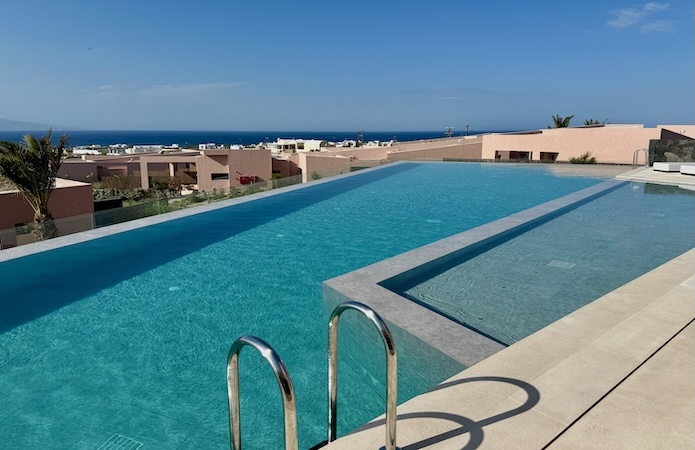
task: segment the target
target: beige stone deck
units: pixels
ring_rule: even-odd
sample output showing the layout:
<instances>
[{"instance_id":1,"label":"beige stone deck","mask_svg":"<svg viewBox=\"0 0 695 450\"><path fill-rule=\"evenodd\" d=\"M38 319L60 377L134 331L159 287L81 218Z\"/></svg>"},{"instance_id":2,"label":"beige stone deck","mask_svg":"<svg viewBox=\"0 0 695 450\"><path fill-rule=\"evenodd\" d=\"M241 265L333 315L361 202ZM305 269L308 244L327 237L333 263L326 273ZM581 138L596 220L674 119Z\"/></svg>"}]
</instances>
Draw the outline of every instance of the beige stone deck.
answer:
<instances>
[{"instance_id":1,"label":"beige stone deck","mask_svg":"<svg viewBox=\"0 0 695 450\"><path fill-rule=\"evenodd\" d=\"M398 445L403 449L431 448L436 449L480 448L504 449L577 448L638 448L695 449L695 323L695 249L677 258L631 282L457 375L428 392L398 406ZM328 449L376 449L383 445L385 433L382 420L378 420L360 430L329 445Z\"/></svg>"},{"instance_id":2,"label":"beige stone deck","mask_svg":"<svg viewBox=\"0 0 695 450\"><path fill-rule=\"evenodd\" d=\"M693 249L449 379L432 390L398 406L398 446L402 449L540 449L544 448L559 449L695 449L695 280L695 253ZM385 444L383 417L330 444L326 449L377 449ZM618 178L695 187L695 177L655 172L650 169L638 169Z\"/></svg>"}]
</instances>

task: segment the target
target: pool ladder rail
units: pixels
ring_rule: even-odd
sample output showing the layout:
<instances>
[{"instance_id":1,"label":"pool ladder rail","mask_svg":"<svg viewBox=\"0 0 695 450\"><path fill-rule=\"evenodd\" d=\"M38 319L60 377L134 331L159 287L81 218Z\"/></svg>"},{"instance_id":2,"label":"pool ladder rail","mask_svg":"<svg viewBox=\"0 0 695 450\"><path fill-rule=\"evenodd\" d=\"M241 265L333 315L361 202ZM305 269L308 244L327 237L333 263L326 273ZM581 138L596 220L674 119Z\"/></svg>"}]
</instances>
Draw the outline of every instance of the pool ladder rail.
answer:
<instances>
[{"instance_id":1,"label":"pool ladder rail","mask_svg":"<svg viewBox=\"0 0 695 450\"><path fill-rule=\"evenodd\" d=\"M635 150L633 154L632 169L636 169L639 165L638 161L640 153L644 152L645 158L644 167L648 168L649 166L649 153L648 149L644 148L640 148L640 149Z\"/></svg>"},{"instance_id":2,"label":"pool ladder rail","mask_svg":"<svg viewBox=\"0 0 695 450\"><path fill-rule=\"evenodd\" d=\"M379 450L400 450L396 447L397 399L397 352L392 336L386 324L376 312L362 303L350 301L339 304L333 311L329 321L328 380L328 439L311 448L318 449L337 439L337 374L338 328L340 316L347 310L356 310L369 319L381 335L386 353L386 418L385 445ZM243 336L234 341L229 350L227 361L227 379L230 426L230 450L241 450L238 363L240 350L246 346L254 347L270 365L277 379L283 398L285 437L285 449L290 450L298 450L296 407L296 400L292 383L286 367L277 353L266 341L253 336Z\"/></svg>"}]
</instances>

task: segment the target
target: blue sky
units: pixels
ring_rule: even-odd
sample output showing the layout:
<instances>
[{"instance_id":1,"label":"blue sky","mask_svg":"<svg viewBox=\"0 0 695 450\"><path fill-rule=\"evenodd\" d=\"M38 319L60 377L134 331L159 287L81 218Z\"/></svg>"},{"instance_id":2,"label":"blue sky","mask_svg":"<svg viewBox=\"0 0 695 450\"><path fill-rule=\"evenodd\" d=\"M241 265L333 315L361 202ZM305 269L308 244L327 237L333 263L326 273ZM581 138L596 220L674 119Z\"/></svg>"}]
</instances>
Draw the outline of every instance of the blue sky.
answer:
<instances>
[{"instance_id":1,"label":"blue sky","mask_svg":"<svg viewBox=\"0 0 695 450\"><path fill-rule=\"evenodd\" d=\"M588 118L621 123L695 123L694 25L695 15L692 0L664 2L594 1L571 2L431 1L234 1L87 0L2 2L3 24L0 28L0 114L2 118L89 129L230 130L436 130L451 126L460 131L468 123L474 131L545 128L554 114L574 115L573 126Z\"/></svg>"}]
</instances>

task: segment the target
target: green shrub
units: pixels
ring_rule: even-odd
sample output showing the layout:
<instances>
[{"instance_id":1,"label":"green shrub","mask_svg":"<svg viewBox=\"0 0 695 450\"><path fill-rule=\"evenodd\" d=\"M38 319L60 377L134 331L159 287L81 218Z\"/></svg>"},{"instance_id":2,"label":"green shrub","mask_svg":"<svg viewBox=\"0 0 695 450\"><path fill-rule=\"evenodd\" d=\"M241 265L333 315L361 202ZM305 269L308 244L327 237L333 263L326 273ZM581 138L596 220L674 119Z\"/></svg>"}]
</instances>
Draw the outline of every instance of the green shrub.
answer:
<instances>
[{"instance_id":1,"label":"green shrub","mask_svg":"<svg viewBox=\"0 0 695 450\"><path fill-rule=\"evenodd\" d=\"M568 160L572 164L596 164L597 162L596 158L591 156L591 152L587 152L578 157L573 157Z\"/></svg>"}]
</instances>

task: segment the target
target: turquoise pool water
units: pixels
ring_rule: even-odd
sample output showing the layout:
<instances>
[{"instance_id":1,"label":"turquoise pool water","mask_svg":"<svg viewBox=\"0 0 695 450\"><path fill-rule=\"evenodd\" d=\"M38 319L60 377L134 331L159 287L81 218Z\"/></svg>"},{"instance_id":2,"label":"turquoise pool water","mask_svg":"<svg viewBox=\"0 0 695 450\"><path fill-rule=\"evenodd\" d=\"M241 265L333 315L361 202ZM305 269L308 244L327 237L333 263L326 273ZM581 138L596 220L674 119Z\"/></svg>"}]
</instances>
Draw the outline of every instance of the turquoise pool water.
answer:
<instances>
[{"instance_id":1,"label":"turquoise pool water","mask_svg":"<svg viewBox=\"0 0 695 450\"><path fill-rule=\"evenodd\" d=\"M28 449L97 448L116 433L152 448L229 448L224 364L228 347L241 334L255 334L272 344L287 363L297 393L300 447L305 448L325 439L326 393L326 314L322 306L321 281L600 182L599 177L557 177L547 167L487 164L405 163L218 210L1 263L0 272L0 437L3 447ZM282 447L281 402L274 377L256 354L247 351L241 354L242 426L245 449ZM339 433L344 433L383 412L383 374L363 369L370 364L379 365L382 349L378 347L371 363L341 364ZM462 369L459 364L413 340L399 343L399 402L413 396Z\"/></svg>"},{"instance_id":2,"label":"turquoise pool water","mask_svg":"<svg viewBox=\"0 0 695 450\"><path fill-rule=\"evenodd\" d=\"M639 183L626 184L622 187L513 238L491 244L487 249L475 254L463 254L458 260L392 289L455 320L506 344L512 344L660 265L695 247L695 192L674 187Z\"/></svg>"}]
</instances>

